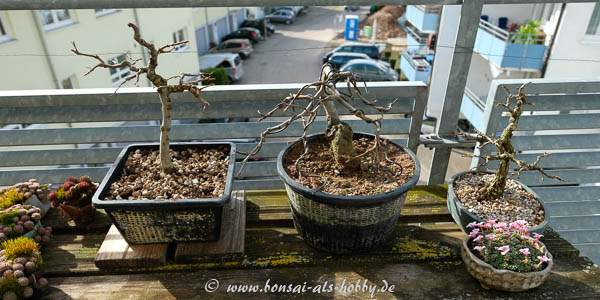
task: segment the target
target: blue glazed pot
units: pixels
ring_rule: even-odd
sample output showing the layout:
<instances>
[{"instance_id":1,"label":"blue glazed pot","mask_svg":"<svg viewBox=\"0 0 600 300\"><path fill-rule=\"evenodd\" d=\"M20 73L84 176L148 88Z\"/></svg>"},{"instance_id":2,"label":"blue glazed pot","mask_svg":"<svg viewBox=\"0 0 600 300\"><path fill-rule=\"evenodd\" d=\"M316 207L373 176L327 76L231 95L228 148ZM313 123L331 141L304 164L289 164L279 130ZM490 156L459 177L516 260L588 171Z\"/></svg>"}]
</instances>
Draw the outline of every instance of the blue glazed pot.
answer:
<instances>
[{"instance_id":1,"label":"blue glazed pot","mask_svg":"<svg viewBox=\"0 0 600 300\"><path fill-rule=\"evenodd\" d=\"M448 208L454 220L465 233L469 232L467 225L473 222L483 222L488 221L481 219L467 210L462 204L454 192L453 186L456 179L463 175L468 173L479 174L493 174L492 172L470 171L458 173L451 178L448 186L447 203ZM543 234L544 231L548 223L550 216L548 211L545 207L538 194L534 192L531 188L520 182L515 180L517 182L528 192L532 194L540 203L545 213L543 222L537 226L528 229L529 231L534 233Z\"/></svg>"}]
</instances>

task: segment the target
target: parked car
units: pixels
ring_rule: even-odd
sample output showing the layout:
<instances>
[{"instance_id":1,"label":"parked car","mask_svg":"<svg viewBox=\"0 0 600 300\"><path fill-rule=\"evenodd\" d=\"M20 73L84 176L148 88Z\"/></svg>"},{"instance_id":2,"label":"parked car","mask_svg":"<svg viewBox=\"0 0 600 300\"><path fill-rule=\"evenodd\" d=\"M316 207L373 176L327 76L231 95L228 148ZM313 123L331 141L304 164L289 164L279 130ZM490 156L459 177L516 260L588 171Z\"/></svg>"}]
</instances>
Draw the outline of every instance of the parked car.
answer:
<instances>
[{"instance_id":1,"label":"parked car","mask_svg":"<svg viewBox=\"0 0 600 300\"><path fill-rule=\"evenodd\" d=\"M363 53L342 52L338 52L336 53L335 53L329 57L328 61L332 66L333 68L337 70L350 61L356 59L371 59L369 56Z\"/></svg>"},{"instance_id":2,"label":"parked car","mask_svg":"<svg viewBox=\"0 0 600 300\"><path fill-rule=\"evenodd\" d=\"M267 23L265 24L263 19L258 20L254 19L248 19L243 21L240 25L240 27L250 27L258 29L262 32L264 31L264 27L266 27L267 31L271 34L275 33L276 28L273 24Z\"/></svg>"},{"instance_id":3,"label":"parked car","mask_svg":"<svg viewBox=\"0 0 600 300\"><path fill-rule=\"evenodd\" d=\"M266 16L267 19L272 22L277 22L281 23L290 24L294 22L295 20L295 16L292 11L282 9L278 10L271 14Z\"/></svg>"},{"instance_id":4,"label":"parked car","mask_svg":"<svg viewBox=\"0 0 600 300\"><path fill-rule=\"evenodd\" d=\"M301 6L274 6L276 7L272 7L271 10L272 13L281 9L288 10L294 13L294 16L298 16L303 9L305 7Z\"/></svg>"},{"instance_id":5,"label":"parked car","mask_svg":"<svg viewBox=\"0 0 600 300\"><path fill-rule=\"evenodd\" d=\"M249 57L253 51L252 43L247 39L231 39L223 42L216 47L210 49L208 53L235 53L239 54L242 59Z\"/></svg>"},{"instance_id":6,"label":"parked car","mask_svg":"<svg viewBox=\"0 0 600 300\"><path fill-rule=\"evenodd\" d=\"M397 72L386 64L370 59L355 59L342 66L341 71L351 71L356 74L360 75L365 81L397 81L399 77Z\"/></svg>"},{"instance_id":7,"label":"parked car","mask_svg":"<svg viewBox=\"0 0 600 300\"><path fill-rule=\"evenodd\" d=\"M358 10L359 8L359 6L353 5L346 5L348 6L344 6L344 10L346 11L353 12Z\"/></svg>"},{"instance_id":8,"label":"parked car","mask_svg":"<svg viewBox=\"0 0 600 300\"><path fill-rule=\"evenodd\" d=\"M344 52L363 53L374 59L380 59L380 52L378 47L372 44L366 43L352 42L350 43L346 43L330 51L323 55L323 63L327 62L330 56L338 52Z\"/></svg>"},{"instance_id":9,"label":"parked car","mask_svg":"<svg viewBox=\"0 0 600 300\"><path fill-rule=\"evenodd\" d=\"M209 68L213 68L222 67L226 69L228 74L229 79L231 82L239 80L243 76L244 72L241 58L239 54L235 53L215 53L211 54L207 54L199 56L199 61L200 71Z\"/></svg>"},{"instance_id":10,"label":"parked car","mask_svg":"<svg viewBox=\"0 0 600 300\"><path fill-rule=\"evenodd\" d=\"M243 27L238 29L242 30L246 30L249 31L254 32L259 39L262 39L262 34L260 30L256 28L250 27Z\"/></svg>"},{"instance_id":11,"label":"parked car","mask_svg":"<svg viewBox=\"0 0 600 300\"><path fill-rule=\"evenodd\" d=\"M226 40L233 39L240 39L238 38L246 39L250 40L252 43L256 43L260 40L256 32L249 30L239 29L237 30L224 36L221 40L222 42Z\"/></svg>"}]
</instances>

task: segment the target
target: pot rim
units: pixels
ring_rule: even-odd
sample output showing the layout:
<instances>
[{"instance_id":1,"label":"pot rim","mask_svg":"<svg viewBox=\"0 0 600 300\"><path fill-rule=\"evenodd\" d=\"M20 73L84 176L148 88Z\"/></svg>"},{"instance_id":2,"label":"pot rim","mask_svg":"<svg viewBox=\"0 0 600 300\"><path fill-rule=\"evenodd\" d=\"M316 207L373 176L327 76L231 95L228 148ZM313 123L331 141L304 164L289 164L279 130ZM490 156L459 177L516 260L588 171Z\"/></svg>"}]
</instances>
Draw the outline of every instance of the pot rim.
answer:
<instances>
[{"instance_id":1,"label":"pot rim","mask_svg":"<svg viewBox=\"0 0 600 300\"><path fill-rule=\"evenodd\" d=\"M311 199L321 203L339 206L354 207L374 206L379 204L388 202L400 196L416 185L420 176L420 163L414 153L408 148L398 144L389 139L380 137L383 140L385 140L397 146L410 156L415 166L415 169L412 178L402 186L388 192L371 195L351 196L335 195L325 193L311 189L302 185L289 176L283 165L283 156L293 147L303 141L300 139L286 146L279 154L277 158L277 170L281 179L291 188L296 192ZM315 133L307 136L307 140L316 139L326 135L323 133ZM370 137L374 139L375 135L367 133L355 132L354 136L363 136Z\"/></svg>"},{"instance_id":2,"label":"pot rim","mask_svg":"<svg viewBox=\"0 0 600 300\"><path fill-rule=\"evenodd\" d=\"M543 242L539 241L539 242L544 248L544 253L549 259L547 266L543 269L538 271L530 272L518 272L507 270L501 269L497 269L491 265L482 260L474 254L468 246L468 242L471 238L466 236L462 243L463 250L468 252L470 258L479 264L490 268L499 274L506 274L504 273L524 275L526 274L541 275L545 275L551 271L553 264L553 257L549 250L548 252L547 246Z\"/></svg>"},{"instance_id":3,"label":"pot rim","mask_svg":"<svg viewBox=\"0 0 600 300\"><path fill-rule=\"evenodd\" d=\"M464 207L456 194L453 189L454 183L457 179L463 175L468 173L479 174L495 174L494 172L488 171L474 171L471 170L467 171L460 172L452 176L449 182L448 187L448 191L452 193L454 199L457 200L452 200L458 208L464 211L472 218L480 222L484 222L486 221L470 212L466 207ZM534 198L539 202L544 210L544 221L536 226L527 229L530 231L534 231L538 230L547 226L549 221L550 215L543 203L540 196L534 191L529 187L516 179L510 178L518 183L523 188L529 193L533 194Z\"/></svg>"},{"instance_id":4,"label":"pot rim","mask_svg":"<svg viewBox=\"0 0 600 300\"><path fill-rule=\"evenodd\" d=\"M199 198L174 200L170 199L158 200L116 200L100 199L100 197L105 197L108 192L109 184L114 182L112 178L118 167L121 169L120 162L124 163L125 157L132 148L137 147L142 147L159 148L161 143L137 143L128 145L124 147L109 170L104 177L93 196L92 201L92 207L102 209L127 209L140 210L152 208L175 209L214 207L217 206L221 207L229 200L232 189L235 163L236 144L231 142L180 142L176 143L170 143L170 146L186 146L213 145L217 146L222 145L230 147L229 155L228 170L225 179L225 187L224 192L221 196L212 198Z\"/></svg>"}]
</instances>

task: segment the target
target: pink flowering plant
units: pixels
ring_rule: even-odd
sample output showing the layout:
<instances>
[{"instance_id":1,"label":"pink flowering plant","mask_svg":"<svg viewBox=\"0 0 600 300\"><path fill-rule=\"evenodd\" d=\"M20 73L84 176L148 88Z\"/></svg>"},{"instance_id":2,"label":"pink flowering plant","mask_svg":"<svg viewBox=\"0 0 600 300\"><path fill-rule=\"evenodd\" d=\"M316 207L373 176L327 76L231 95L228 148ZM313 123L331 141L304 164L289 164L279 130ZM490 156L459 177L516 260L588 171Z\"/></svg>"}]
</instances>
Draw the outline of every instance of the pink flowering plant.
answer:
<instances>
[{"instance_id":1,"label":"pink flowering plant","mask_svg":"<svg viewBox=\"0 0 600 300\"><path fill-rule=\"evenodd\" d=\"M536 233L531 234L528 230L527 222L521 220L508 224L491 220L485 223L481 222L476 222L470 223L467 227L471 229L469 236L469 247L474 254L485 262L497 269L502 270L508 270L518 272L532 272L539 271L545 268L550 259L544 253L544 249L543 245L539 243L539 239L544 236Z\"/></svg>"}]
</instances>

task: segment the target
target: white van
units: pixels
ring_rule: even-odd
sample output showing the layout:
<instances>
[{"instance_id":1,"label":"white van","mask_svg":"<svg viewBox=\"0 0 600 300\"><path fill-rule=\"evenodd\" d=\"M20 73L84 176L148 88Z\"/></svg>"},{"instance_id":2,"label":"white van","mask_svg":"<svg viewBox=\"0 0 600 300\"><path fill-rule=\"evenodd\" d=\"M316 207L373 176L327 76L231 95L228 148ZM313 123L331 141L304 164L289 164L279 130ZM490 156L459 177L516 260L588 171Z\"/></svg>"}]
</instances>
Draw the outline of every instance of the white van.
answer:
<instances>
[{"instance_id":1,"label":"white van","mask_svg":"<svg viewBox=\"0 0 600 300\"><path fill-rule=\"evenodd\" d=\"M212 54L206 54L199 57L199 62L200 70L211 68L222 67L226 69L228 74L229 79L233 82L239 80L243 76L244 72L242 64L242 60L239 54L235 53L216 53Z\"/></svg>"}]
</instances>

